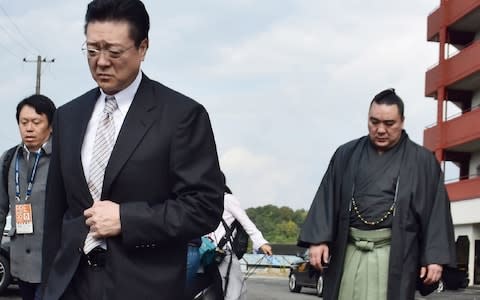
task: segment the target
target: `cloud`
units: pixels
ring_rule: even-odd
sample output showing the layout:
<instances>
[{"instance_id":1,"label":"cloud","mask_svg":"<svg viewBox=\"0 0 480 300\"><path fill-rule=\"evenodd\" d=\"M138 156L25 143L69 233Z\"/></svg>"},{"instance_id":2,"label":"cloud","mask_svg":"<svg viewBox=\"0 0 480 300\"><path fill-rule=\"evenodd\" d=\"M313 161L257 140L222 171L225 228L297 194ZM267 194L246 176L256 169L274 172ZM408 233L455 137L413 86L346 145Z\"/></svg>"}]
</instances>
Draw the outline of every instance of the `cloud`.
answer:
<instances>
[{"instance_id":1,"label":"cloud","mask_svg":"<svg viewBox=\"0 0 480 300\"><path fill-rule=\"evenodd\" d=\"M260 206L270 204L279 204L279 200L284 203L289 199L282 199L281 187L287 185L292 182L293 176L288 170L288 167L281 161L272 155L261 154L255 153L250 150L243 147L234 147L224 152L220 158L220 164L222 169L226 176L227 183L234 193L241 199L242 207ZM250 182L249 188L245 188L242 183Z\"/></svg>"},{"instance_id":2,"label":"cloud","mask_svg":"<svg viewBox=\"0 0 480 300\"><path fill-rule=\"evenodd\" d=\"M437 62L437 45L426 42L426 18L438 4L438 0L429 0L420 2L371 0L368 6L359 0L329 1L308 0L262 1L245 0L228 2L217 0L193 1L155 1L145 0L151 19L150 46L143 69L147 75L193 98L203 104L209 112L222 165L229 183L245 207L272 204L308 208L333 152L339 145L367 133L366 118L369 101L379 90L393 86L406 103L406 128L413 140L422 144L423 128L435 121L436 101L424 97L424 75L427 68ZM62 1L46 0L42 1L3 1L2 5L25 34L42 52L42 57L57 58L55 63L42 65L42 91L60 105L95 86L80 48L84 40L83 29L84 10L88 1L68 0ZM15 47L15 42L1 34L0 51L5 44L17 50L14 55L4 52L0 62L3 71L0 75L2 98L0 145L5 150L19 139L14 117L16 103L35 90L35 65L21 62L22 57L36 58L37 53L25 53ZM0 18L0 25L9 25L8 19Z\"/></svg>"}]
</instances>

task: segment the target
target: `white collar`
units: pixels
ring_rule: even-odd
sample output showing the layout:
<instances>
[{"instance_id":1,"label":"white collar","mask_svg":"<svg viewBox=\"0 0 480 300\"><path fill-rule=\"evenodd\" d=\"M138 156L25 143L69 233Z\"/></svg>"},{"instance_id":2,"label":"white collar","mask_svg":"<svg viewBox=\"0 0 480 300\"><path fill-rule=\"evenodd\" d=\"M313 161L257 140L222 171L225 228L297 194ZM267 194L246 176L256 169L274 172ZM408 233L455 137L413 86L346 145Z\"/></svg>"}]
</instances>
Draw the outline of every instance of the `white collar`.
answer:
<instances>
[{"instance_id":1,"label":"white collar","mask_svg":"<svg viewBox=\"0 0 480 300\"><path fill-rule=\"evenodd\" d=\"M142 73L140 69L136 77L132 83L124 89L113 95L117 101L118 107L122 115L126 115L127 112L139 87L142 77ZM101 95L100 99L104 99L108 95L101 89L100 88Z\"/></svg>"}]
</instances>

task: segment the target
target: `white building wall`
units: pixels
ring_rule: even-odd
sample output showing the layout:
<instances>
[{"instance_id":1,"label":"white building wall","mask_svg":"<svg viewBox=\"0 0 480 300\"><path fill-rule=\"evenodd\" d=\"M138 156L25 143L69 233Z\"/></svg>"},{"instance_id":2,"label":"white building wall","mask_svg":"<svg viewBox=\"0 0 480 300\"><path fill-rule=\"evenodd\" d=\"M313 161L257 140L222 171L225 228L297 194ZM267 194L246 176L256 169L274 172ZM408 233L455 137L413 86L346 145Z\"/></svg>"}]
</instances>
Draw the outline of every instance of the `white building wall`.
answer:
<instances>
[{"instance_id":1,"label":"white building wall","mask_svg":"<svg viewBox=\"0 0 480 300\"><path fill-rule=\"evenodd\" d=\"M475 253L475 239L479 239L478 234L478 230L475 230L476 225L470 224L465 224L463 225L458 225L454 227L455 235L455 240L457 240L458 236L468 236L469 242L469 252L468 265L469 281L469 285L473 284L474 265Z\"/></svg>"},{"instance_id":2,"label":"white building wall","mask_svg":"<svg viewBox=\"0 0 480 300\"><path fill-rule=\"evenodd\" d=\"M480 152L475 152L471 154L471 158L469 168L469 172L470 178L477 177L475 176L480 176Z\"/></svg>"},{"instance_id":3,"label":"white building wall","mask_svg":"<svg viewBox=\"0 0 480 300\"><path fill-rule=\"evenodd\" d=\"M466 225L471 224L480 223L480 198L475 199L451 202L451 209L452 217L454 225Z\"/></svg>"},{"instance_id":4,"label":"white building wall","mask_svg":"<svg viewBox=\"0 0 480 300\"><path fill-rule=\"evenodd\" d=\"M456 240L460 235L464 235L468 236L469 242L469 262L468 266L469 276L469 285L473 284L475 253L475 240L480 240L480 214L478 213L480 210L480 199L474 199L470 200L451 202L451 210Z\"/></svg>"}]
</instances>

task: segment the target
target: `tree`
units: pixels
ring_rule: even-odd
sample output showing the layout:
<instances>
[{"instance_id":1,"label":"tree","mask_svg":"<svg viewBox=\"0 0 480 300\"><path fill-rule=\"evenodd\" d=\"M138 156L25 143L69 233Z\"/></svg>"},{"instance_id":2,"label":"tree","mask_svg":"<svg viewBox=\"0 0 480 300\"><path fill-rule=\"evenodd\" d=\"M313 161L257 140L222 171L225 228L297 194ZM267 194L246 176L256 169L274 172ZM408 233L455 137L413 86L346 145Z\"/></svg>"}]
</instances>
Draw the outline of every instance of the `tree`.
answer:
<instances>
[{"instance_id":1,"label":"tree","mask_svg":"<svg viewBox=\"0 0 480 300\"><path fill-rule=\"evenodd\" d=\"M247 214L268 241L272 243L296 243L300 229L306 217L307 213L305 209L295 210L285 206L281 207L278 207L274 205L268 205L254 208L249 208L246 210Z\"/></svg>"}]
</instances>

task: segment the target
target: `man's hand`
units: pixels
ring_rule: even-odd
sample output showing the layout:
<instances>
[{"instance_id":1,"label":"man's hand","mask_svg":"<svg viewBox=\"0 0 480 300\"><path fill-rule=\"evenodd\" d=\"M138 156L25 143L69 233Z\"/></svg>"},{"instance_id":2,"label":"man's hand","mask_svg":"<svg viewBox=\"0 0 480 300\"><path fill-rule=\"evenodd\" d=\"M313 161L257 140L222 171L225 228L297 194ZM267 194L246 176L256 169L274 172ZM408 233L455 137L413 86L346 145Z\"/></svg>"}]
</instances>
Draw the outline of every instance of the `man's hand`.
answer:
<instances>
[{"instance_id":1,"label":"man's hand","mask_svg":"<svg viewBox=\"0 0 480 300\"><path fill-rule=\"evenodd\" d=\"M438 282L442 276L443 268L441 265L435 264L431 264L426 267L421 267L420 274L420 278L424 278L423 282L425 283L423 284L429 285Z\"/></svg>"},{"instance_id":2,"label":"man's hand","mask_svg":"<svg viewBox=\"0 0 480 300\"><path fill-rule=\"evenodd\" d=\"M271 256L273 254L271 246L268 244L263 244L259 249L265 254Z\"/></svg>"},{"instance_id":3,"label":"man's hand","mask_svg":"<svg viewBox=\"0 0 480 300\"><path fill-rule=\"evenodd\" d=\"M90 227L90 232L93 232L93 237L98 238L103 238L115 236L119 235L121 231L120 214L120 208L118 204L108 200L101 201L95 201L92 207L84 211L84 215L86 218L86 225Z\"/></svg>"},{"instance_id":4,"label":"man's hand","mask_svg":"<svg viewBox=\"0 0 480 300\"><path fill-rule=\"evenodd\" d=\"M329 263L329 248L327 244L325 243L321 243L323 244L315 245L311 245L309 249L309 254L310 264L317 269L321 270L322 271L324 267L324 263L325 264Z\"/></svg>"}]
</instances>

